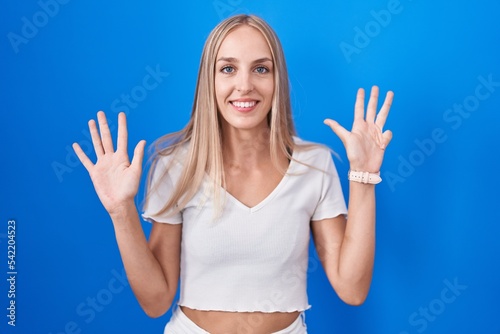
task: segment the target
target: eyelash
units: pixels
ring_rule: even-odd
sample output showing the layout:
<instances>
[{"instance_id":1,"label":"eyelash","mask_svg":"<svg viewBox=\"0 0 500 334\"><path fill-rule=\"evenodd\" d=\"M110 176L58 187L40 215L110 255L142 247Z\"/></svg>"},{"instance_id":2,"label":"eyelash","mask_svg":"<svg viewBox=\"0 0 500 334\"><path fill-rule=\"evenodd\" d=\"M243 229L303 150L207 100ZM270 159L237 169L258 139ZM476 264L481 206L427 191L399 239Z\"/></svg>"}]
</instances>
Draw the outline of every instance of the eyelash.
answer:
<instances>
[{"instance_id":1,"label":"eyelash","mask_svg":"<svg viewBox=\"0 0 500 334\"><path fill-rule=\"evenodd\" d=\"M227 72L224 70L228 69L232 69L234 71L234 67L230 65L225 65L227 66L222 67L220 71L221 73L226 74L232 74L233 72ZM257 66L255 69L255 70L260 69L264 69L265 71L264 73L258 72L256 73L261 74L266 74L270 72L270 71L267 67L263 66Z\"/></svg>"},{"instance_id":2,"label":"eyelash","mask_svg":"<svg viewBox=\"0 0 500 334\"><path fill-rule=\"evenodd\" d=\"M267 67L263 66L259 66L255 69L259 69L261 68L265 70L265 72L263 73L258 73L261 74L265 74L270 72L270 71Z\"/></svg>"},{"instance_id":3,"label":"eyelash","mask_svg":"<svg viewBox=\"0 0 500 334\"><path fill-rule=\"evenodd\" d=\"M224 70L229 69L235 70L234 69L232 66L227 65L223 67L222 67L220 71L221 73L226 74L231 74L232 72L229 73Z\"/></svg>"}]
</instances>

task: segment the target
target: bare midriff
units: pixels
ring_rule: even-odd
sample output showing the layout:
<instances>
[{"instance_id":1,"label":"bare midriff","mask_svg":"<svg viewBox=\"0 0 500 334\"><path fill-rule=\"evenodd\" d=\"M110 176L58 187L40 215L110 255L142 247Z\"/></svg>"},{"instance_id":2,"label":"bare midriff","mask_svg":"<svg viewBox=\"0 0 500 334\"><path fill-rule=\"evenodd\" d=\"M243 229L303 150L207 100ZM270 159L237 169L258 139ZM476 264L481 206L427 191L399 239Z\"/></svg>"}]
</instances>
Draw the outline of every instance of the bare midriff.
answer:
<instances>
[{"instance_id":1,"label":"bare midriff","mask_svg":"<svg viewBox=\"0 0 500 334\"><path fill-rule=\"evenodd\" d=\"M185 315L199 327L212 334L267 334L279 331L288 327L296 320L300 313L299 311L291 312L275 312L271 313L255 312L236 312L214 311L204 311L192 309L184 306L180 306Z\"/></svg>"}]
</instances>

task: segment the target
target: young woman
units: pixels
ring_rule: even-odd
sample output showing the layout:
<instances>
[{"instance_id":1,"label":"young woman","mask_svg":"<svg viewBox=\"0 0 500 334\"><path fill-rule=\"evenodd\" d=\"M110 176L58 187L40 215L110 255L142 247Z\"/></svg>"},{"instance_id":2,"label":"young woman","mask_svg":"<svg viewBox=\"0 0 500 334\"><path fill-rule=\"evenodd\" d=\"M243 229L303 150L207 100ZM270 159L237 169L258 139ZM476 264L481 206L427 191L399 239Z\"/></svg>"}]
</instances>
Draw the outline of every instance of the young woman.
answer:
<instances>
[{"instance_id":1,"label":"young woman","mask_svg":"<svg viewBox=\"0 0 500 334\"><path fill-rule=\"evenodd\" d=\"M145 141L138 142L131 163L127 154L127 131L125 115L120 112L117 145L115 152L104 112L98 112L99 132L93 119L89 124L97 160L94 165L76 143L73 148L88 171L100 200L112 219L118 244L130 284L142 308L151 317L161 316L171 307L180 279L181 287L178 305L164 333L307 333L303 312L309 308L306 287L309 236L311 230L315 245L328 278L339 297L348 304L359 305L365 300L371 283L375 237L375 184L380 181L378 174L386 148L392 136L390 131L382 132L394 94L388 92L383 105L377 115L378 88L373 86L365 115L363 89L358 90L352 130L348 131L332 119L324 120L344 143L350 165L349 209L347 211L337 173L329 150L322 146L306 142L296 137L291 112L286 64L280 42L271 28L261 18L239 14L222 22L210 33L203 51L191 119L183 130L159 140L149 178L148 191L143 217L153 224L149 240L145 238L134 201L139 186Z\"/></svg>"}]
</instances>

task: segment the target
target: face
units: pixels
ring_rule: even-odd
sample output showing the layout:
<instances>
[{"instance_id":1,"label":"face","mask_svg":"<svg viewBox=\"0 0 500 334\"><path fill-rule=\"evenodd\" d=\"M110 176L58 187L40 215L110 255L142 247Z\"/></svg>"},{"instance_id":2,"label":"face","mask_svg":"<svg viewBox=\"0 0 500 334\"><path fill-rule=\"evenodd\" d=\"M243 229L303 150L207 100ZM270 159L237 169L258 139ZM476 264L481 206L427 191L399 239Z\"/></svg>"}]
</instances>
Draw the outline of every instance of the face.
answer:
<instances>
[{"instance_id":1,"label":"face","mask_svg":"<svg viewBox=\"0 0 500 334\"><path fill-rule=\"evenodd\" d=\"M223 131L234 130L254 130L268 127L267 116L271 109L274 90L274 69L271 52L263 35L254 28L245 25L237 28L227 35L223 41L216 58L215 73L215 90L218 109L221 116Z\"/></svg>"}]
</instances>

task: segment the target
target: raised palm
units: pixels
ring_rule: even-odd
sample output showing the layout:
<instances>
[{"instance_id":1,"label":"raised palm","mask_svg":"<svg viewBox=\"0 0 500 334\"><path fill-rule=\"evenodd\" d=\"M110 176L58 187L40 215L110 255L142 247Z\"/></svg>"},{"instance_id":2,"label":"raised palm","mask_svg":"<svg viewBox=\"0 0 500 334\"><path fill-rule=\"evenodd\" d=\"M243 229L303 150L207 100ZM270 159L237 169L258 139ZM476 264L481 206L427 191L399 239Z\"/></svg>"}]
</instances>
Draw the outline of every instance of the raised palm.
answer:
<instances>
[{"instance_id":1,"label":"raised palm","mask_svg":"<svg viewBox=\"0 0 500 334\"><path fill-rule=\"evenodd\" d=\"M145 141L141 140L135 147L134 154L132 161L130 162L127 150L128 133L127 130L126 117L124 113L120 113L118 117L118 127L117 148L115 152L110 132L105 113L101 111L97 115L99 126L99 132L95 120L89 120L89 127L97 160L95 164L88 157L77 143L73 143L73 149L82 163L89 173L95 189L98 196L108 213L113 214L120 210L123 206L128 205L133 202L134 197L137 193L140 182L142 170L142 162L144 154Z\"/></svg>"},{"instance_id":2,"label":"raised palm","mask_svg":"<svg viewBox=\"0 0 500 334\"><path fill-rule=\"evenodd\" d=\"M354 119L352 130L348 131L337 122L331 119L326 119L325 124L329 125L341 140L344 144L349 161L351 170L365 171L374 173L379 172L383 159L386 148L392 138L392 132L388 130L384 131L383 130L392 102L394 94L390 90L387 94L383 105L377 115L377 107L379 91L379 87L375 86L372 88L366 112L364 107L365 93L363 89L359 89L357 94L355 106Z\"/></svg>"}]
</instances>

